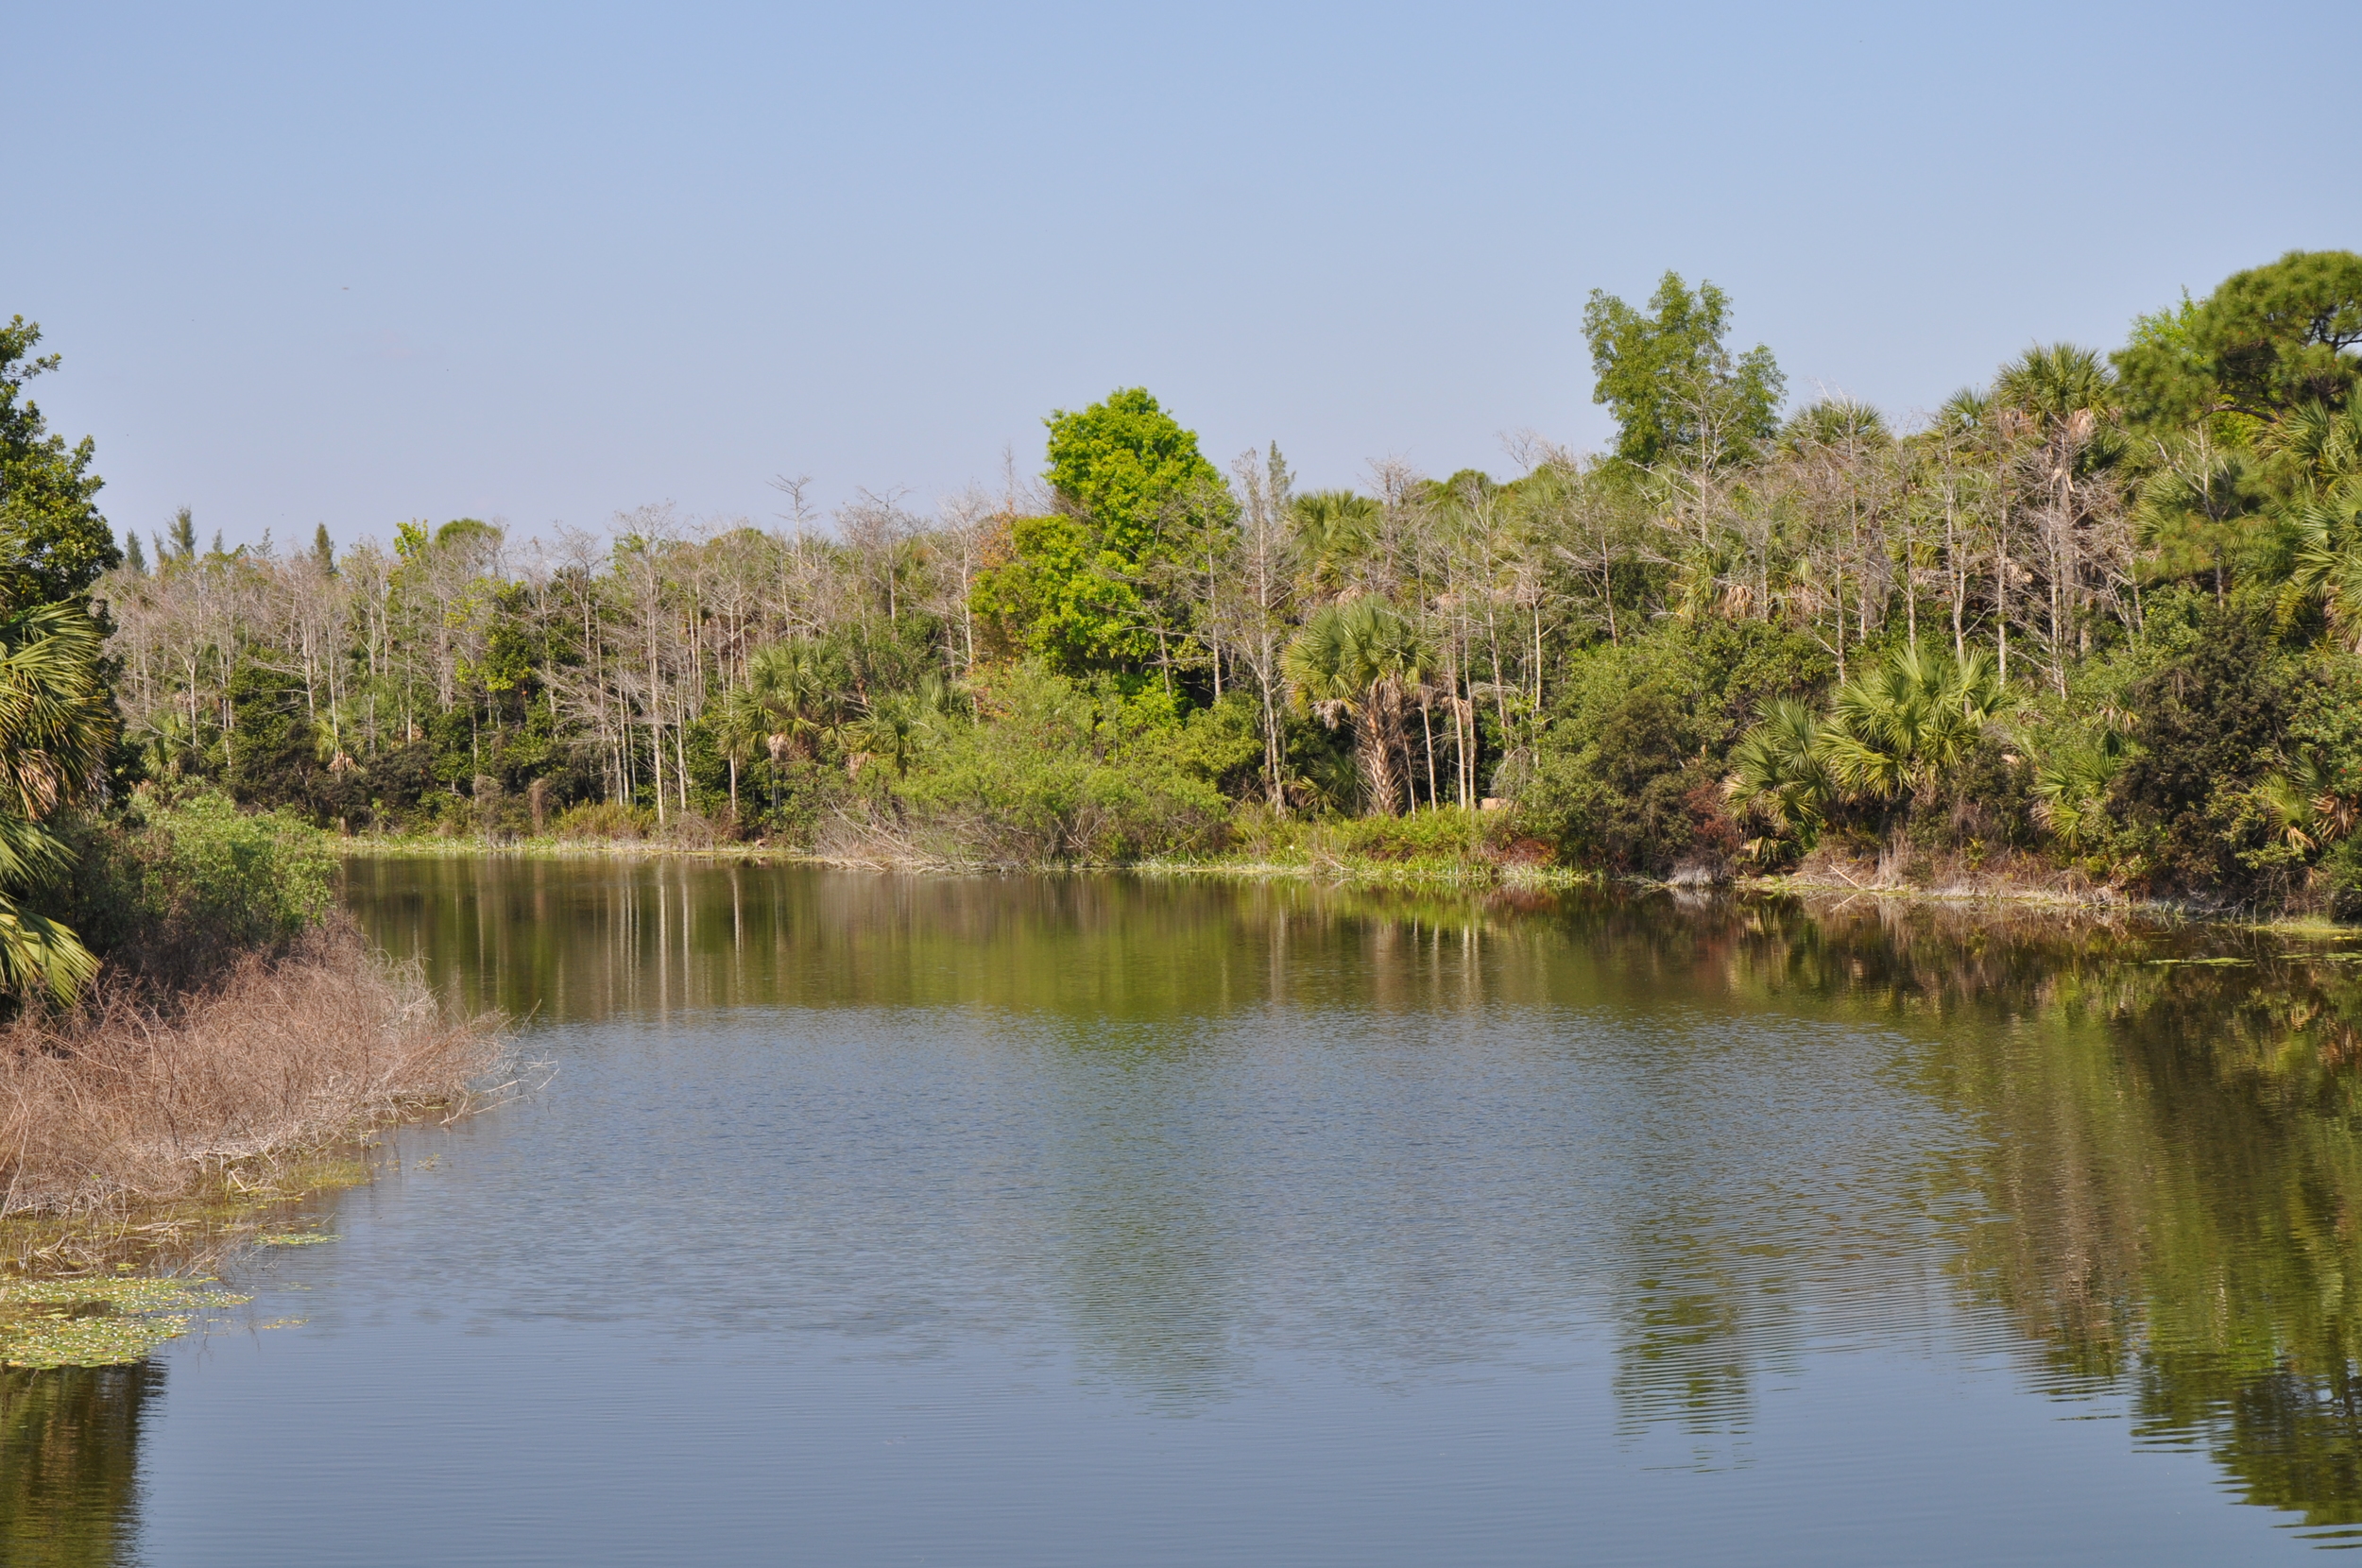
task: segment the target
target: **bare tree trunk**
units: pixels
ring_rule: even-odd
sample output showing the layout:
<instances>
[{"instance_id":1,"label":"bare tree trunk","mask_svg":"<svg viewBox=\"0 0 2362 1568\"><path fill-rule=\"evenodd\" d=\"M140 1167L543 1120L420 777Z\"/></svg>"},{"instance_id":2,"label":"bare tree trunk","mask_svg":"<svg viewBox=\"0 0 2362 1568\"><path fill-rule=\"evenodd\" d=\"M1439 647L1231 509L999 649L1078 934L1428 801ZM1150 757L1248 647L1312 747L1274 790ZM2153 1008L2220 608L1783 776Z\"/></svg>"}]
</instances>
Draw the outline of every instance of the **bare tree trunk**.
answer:
<instances>
[{"instance_id":1,"label":"bare tree trunk","mask_svg":"<svg viewBox=\"0 0 2362 1568\"><path fill-rule=\"evenodd\" d=\"M1426 765L1429 793L1429 806L1435 810L1439 805L1436 775L1434 735L1431 721L1431 703L1423 700L1420 707L1423 730Z\"/></svg>"},{"instance_id":2,"label":"bare tree trunk","mask_svg":"<svg viewBox=\"0 0 2362 1568\"><path fill-rule=\"evenodd\" d=\"M1391 700L1383 682L1371 688L1355 721L1356 752L1369 794L1368 810L1371 815L1393 816L1398 813L1399 783L1395 771L1393 741L1385 706Z\"/></svg>"}]
</instances>

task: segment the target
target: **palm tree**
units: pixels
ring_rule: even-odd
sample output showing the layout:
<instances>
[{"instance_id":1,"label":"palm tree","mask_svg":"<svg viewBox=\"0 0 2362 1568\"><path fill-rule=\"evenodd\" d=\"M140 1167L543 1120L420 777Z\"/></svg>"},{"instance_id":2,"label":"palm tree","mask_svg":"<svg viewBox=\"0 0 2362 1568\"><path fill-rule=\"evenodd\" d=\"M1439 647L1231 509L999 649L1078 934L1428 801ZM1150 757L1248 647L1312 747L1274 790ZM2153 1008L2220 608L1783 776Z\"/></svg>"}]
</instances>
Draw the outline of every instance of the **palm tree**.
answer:
<instances>
[{"instance_id":1,"label":"palm tree","mask_svg":"<svg viewBox=\"0 0 2362 1568\"><path fill-rule=\"evenodd\" d=\"M864 749L889 761L898 779L905 775L910 759L933 737L938 721L950 705L950 692L941 675L930 673L913 691L881 695L871 704L868 713L855 728Z\"/></svg>"},{"instance_id":2,"label":"palm tree","mask_svg":"<svg viewBox=\"0 0 2362 1568\"><path fill-rule=\"evenodd\" d=\"M52 604L21 612L0 622L0 988L21 996L43 988L60 1000L71 999L94 974L98 963L71 929L26 906L26 900L71 870L73 855L46 822L58 809L77 803L98 779L113 736L111 711L96 670L101 639L90 614L72 604Z\"/></svg>"},{"instance_id":3,"label":"palm tree","mask_svg":"<svg viewBox=\"0 0 2362 1568\"><path fill-rule=\"evenodd\" d=\"M773 764L771 809L778 810L778 767L791 755L808 755L813 741L837 732L842 695L823 655L811 641L773 643L756 651L747 662L747 685L728 696L720 714L720 741L730 766L730 799L735 813L739 765L762 749Z\"/></svg>"},{"instance_id":4,"label":"palm tree","mask_svg":"<svg viewBox=\"0 0 2362 1568\"><path fill-rule=\"evenodd\" d=\"M1960 768L1986 729L2006 713L2010 700L1990 656L1979 648L1958 659L1939 648L1906 646L1839 690L1823 741L1823 753L1833 779L1851 795L1886 801L1907 800L1934 787L1945 774Z\"/></svg>"},{"instance_id":5,"label":"palm tree","mask_svg":"<svg viewBox=\"0 0 2362 1568\"><path fill-rule=\"evenodd\" d=\"M1344 489L1309 492L1293 499L1292 513L1297 547L1312 589L1325 596L1338 592L1344 587L1350 564L1366 558L1383 512L1378 501Z\"/></svg>"},{"instance_id":6,"label":"palm tree","mask_svg":"<svg viewBox=\"0 0 2362 1568\"><path fill-rule=\"evenodd\" d=\"M737 819L739 773L742 762L750 760L757 752L764 747L772 731L772 716L753 690L742 689L731 692L722 706L718 716L717 738L729 766L729 800L733 819Z\"/></svg>"},{"instance_id":7,"label":"palm tree","mask_svg":"<svg viewBox=\"0 0 2362 1568\"><path fill-rule=\"evenodd\" d=\"M747 690L760 712L767 716L772 727L767 736L775 755L806 750L813 740L833 731L841 694L820 650L809 641L777 642L760 650L749 659Z\"/></svg>"},{"instance_id":8,"label":"palm tree","mask_svg":"<svg viewBox=\"0 0 2362 1568\"><path fill-rule=\"evenodd\" d=\"M1834 806L1848 801L1902 807L1905 814L1915 800L1962 765L1978 741L2014 706L1990 655L1977 649L1961 659L1933 645L1901 647L1840 689L1827 719L1817 718L1802 702L1774 703L1732 753L1734 769L1723 788L1732 804L1768 818L1776 833L1810 839Z\"/></svg>"},{"instance_id":9,"label":"palm tree","mask_svg":"<svg viewBox=\"0 0 2362 1568\"><path fill-rule=\"evenodd\" d=\"M2321 600L2332 625L2362 648L2362 412L2351 407L2336 413L2316 402L2298 408L2257 439L2259 450L2301 464L2303 500L2289 511L2298 557L2283 614L2306 598Z\"/></svg>"},{"instance_id":10,"label":"palm tree","mask_svg":"<svg viewBox=\"0 0 2362 1568\"><path fill-rule=\"evenodd\" d=\"M1402 798L1403 775L1397 769L1398 755L1407 772L1408 743L1404 724L1405 699L1425 692L1429 657L1411 622L1379 599L1365 597L1324 607L1306 622L1283 656L1283 672L1299 704L1309 707L1332 728L1346 719L1352 722L1357 758L1366 782L1369 807L1375 814L1395 815Z\"/></svg>"},{"instance_id":11,"label":"palm tree","mask_svg":"<svg viewBox=\"0 0 2362 1568\"><path fill-rule=\"evenodd\" d=\"M2062 343L2032 348L2001 368L1994 386L1994 401L2001 409L2036 422L2045 433L2079 423L2087 437L2097 421L2115 407L2117 400L2114 373L2097 350Z\"/></svg>"},{"instance_id":12,"label":"palm tree","mask_svg":"<svg viewBox=\"0 0 2362 1568\"><path fill-rule=\"evenodd\" d=\"M2029 789L2035 819L2065 847L2078 850L2091 843L2107 820L2107 792L2125 761L2122 736L2110 729L2096 745L2066 745L2041 751L2020 740L2034 759Z\"/></svg>"},{"instance_id":13,"label":"palm tree","mask_svg":"<svg viewBox=\"0 0 2362 1568\"><path fill-rule=\"evenodd\" d=\"M1777 838L1793 837L1810 846L1835 800L1836 789L1823 757L1823 722L1806 702L1784 698L1767 705L1758 723L1731 751L1734 771L1723 786L1726 798L1742 812L1753 812L1768 820L1772 832L1748 843L1750 857L1763 860Z\"/></svg>"},{"instance_id":14,"label":"palm tree","mask_svg":"<svg viewBox=\"0 0 2362 1568\"><path fill-rule=\"evenodd\" d=\"M2264 805L2290 847L2306 855L2350 834L2362 817L2362 793L2357 793L2354 781L2311 748L2304 748L2287 760L2285 767L2264 779L2258 791Z\"/></svg>"},{"instance_id":15,"label":"palm tree","mask_svg":"<svg viewBox=\"0 0 2362 1568\"><path fill-rule=\"evenodd\" d=\"M2297 478L2308 494L2328 499L2351 493L2362 481L2362 407L2351 402L2337 410L2315 400L2290 410L2282 419L2257 432L2254 444L2261 453L2283 458L2297 469Z\"/></svg>"},{"instance_id":16,"label":"palm tree","mask_svg":"<svg viewBox=\"0 0 2362 1568\"><path fill-rule=\"evenodd\" d=\"M1843 397L1829 397L1807 405L1788 420L1781 433L1781 443L1792 451L1803 451L1813 447L1878 449L1891 445L1893 437L1884 417L1874 406Z\"/></svg>"},{"instance_id":17,"label":"palm tree","mask_svg":"<svg viewBox=\"0 0 2362 1568\"><path fill-rule=\"evenodd\" d=\"M2329 499L2312 501L2295 508L2290 516L2297 551L2295 570L2287 591L2294 599L2319 598L2332 625L2362 651L2362 491Z\"/></svg>"}]
</instances>

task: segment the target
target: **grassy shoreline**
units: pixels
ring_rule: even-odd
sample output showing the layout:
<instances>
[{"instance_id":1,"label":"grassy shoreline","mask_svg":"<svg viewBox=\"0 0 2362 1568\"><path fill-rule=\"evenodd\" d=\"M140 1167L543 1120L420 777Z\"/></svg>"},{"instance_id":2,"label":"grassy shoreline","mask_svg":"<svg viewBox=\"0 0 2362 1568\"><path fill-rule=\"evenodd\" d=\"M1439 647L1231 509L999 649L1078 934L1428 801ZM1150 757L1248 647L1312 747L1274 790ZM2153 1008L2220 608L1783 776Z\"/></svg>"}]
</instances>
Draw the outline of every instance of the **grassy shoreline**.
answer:
<instances>
[{"instance_id":1,"label":"grassy shoreline","mask_svg":"<svg viewBox=\"0 0 2362 1568\"><path fill-rule=\"evenodd\" d=\"M2260 917L2250 912L2127 896L2103 887L2051 885L1997 879L1982 885L1956 880L1934 885L1876 881L1829 865L1696 884L1470 856L1389 859L1325 848L1281 856L1245 854L1202 859L1153 858L1120 863L1071 862L1053 866L1013 866L836 855L757 843L690 846L655 840L518 839L492 843L425 835L355 836L336 841L339 853L355 857L498 858L556 861L681 859L723 863L786 864L924 875L1102 875L1319 882L1355 888L1540 892L1616 885L1730 895L1877 900L2004 911L2034 910L2177 924L2199 923L2305 936L2362 939L2362 926L2347 926L2312 914Z\"/></svg>"}]
</instances>

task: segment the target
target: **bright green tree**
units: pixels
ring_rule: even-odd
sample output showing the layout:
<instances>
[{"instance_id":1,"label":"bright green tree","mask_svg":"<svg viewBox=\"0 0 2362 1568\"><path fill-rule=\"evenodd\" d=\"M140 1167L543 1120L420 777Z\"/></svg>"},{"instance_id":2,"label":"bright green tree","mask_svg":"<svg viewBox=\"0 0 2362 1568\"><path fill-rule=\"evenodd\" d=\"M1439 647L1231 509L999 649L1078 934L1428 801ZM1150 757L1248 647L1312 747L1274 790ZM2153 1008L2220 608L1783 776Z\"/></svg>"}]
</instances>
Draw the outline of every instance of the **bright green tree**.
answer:
<instances>
[{"instance_id":1,"label":"bright green tree","mask_svg":"<svg viewBox=\"0 0 2362 1568\"><path fill-rule=\"evenodd\" d=\"M979 574L970 602L979 619L1001 629L1005 639L1068 674L1113 667L1138 667L1155 656L1155 639L1138 584L1130 578L1124 557L1102 547L1100 535L1087 520L1066 515L1013 519L1007 526L1007 559Z\"/></svg>"},{"instance_id":2,"label":"bright green tree","mask_svg":"<svg viewBox=\"0 0 2362 1568\"><path fill-rule=\"evenodd\" d=\"M1195 433L1181 427L1144 388L1121 389L1077 414L1057 410L1045 421L1050 431L1048 478L1059 500L1098 525L1105 548L1133 560L1146 554L1177 507L1195 503L1202 492L1225 490L1219 471L1201 455Z\"/></svg>"},{"instance_id":3,"label":"bright green tree","mask_svg":"<svg viewBox=\"0 0 2362 1568\"><path fill-rule=\"evenodd\" d=\"M1601 290L1593 289L1583 316L1596 380L1592 401L1611 407L1619 425L1617 457L1645 469L1669 460L1715 465L1743 457L1774 433L1786 382L1770 349L1760 344L1736 358L1728 349L1729 299L1708 281L1692 292L1678 274L1669 270L1651 298L1646 314Z\"/></svg>"},{"instance_id":4,"label":"bright green tree","mask_svg":"<svg viewBox=\"0 0 2362 1568\"><path fill-rule=\"evenodd\" d=\"M1195 434L1179 425L1145 389L1130 387L1079 412L1056 411L1049 418L1048 479L1064 510L1058 516L1016 520L1010 524L1008 560L980 576L973 603L977 611L1062 673L1140 668L1170 653L1180 614L1162 580L1175 574L1177 545L1208 526L1228 526L1232 510L1221 473L1200 453Z\"/></svg>"},{"instance_id":5,"label":"bright green tree","mask_svg":"<svg viewBox=\"0 0 2362 1568\"><path fill-rule=\"evenodd\" d=\"M0 592L16 607L82 597L101 573L122 562L112 536L94 499L103 481L90 470L94 443L87 436L70 449L62 436L49 434L41 408L24 394L29 380L59 366L58 355L33 356L41 336L39 326L17 316L0 330Z\"/></svg>"}]
</instances>

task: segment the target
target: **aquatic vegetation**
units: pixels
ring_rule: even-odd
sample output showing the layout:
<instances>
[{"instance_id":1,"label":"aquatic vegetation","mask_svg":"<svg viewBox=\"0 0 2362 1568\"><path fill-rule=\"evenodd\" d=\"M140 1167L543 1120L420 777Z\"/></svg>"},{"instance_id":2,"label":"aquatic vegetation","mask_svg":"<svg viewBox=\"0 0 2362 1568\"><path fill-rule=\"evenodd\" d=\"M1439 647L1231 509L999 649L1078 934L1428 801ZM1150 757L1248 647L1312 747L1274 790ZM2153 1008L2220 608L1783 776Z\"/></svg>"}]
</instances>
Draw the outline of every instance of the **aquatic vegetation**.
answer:
<instances>
[{"instance_id":1,"label":"aquatic vegetation","mask_svg":"<svg viewBox=\"0 0 2362 1568\"><path fill-rule=\"evenodd\" d=\"M202 1315L247 1304L250 1298L230 1292L210 1277L146 1277L121 1275L0 1280L0 1364L29 1369L118 1365L141 1360L162 1342L187 1331Z\"/></svg>"},{"instance_id":2,"label":"aquatic vegetation","mask_svg":"<svg viewBox=\"0 0 2362 1568\"><path fill-rule=\"evenodd\" d=\"M256 1250L326 1245L341 1237L317 1224L313 1206L323 1192L368 1180L369 1167L353 1159L329 1158L279 1168L267 1183L259 1169L215 1178L210 1192L168 1203L141 1205L117 1213L112 1227L94 1224L91 1216L21 1218L0 1222L0 1250L13 1252L16 1274L0 1274L0 1365L30 1369L111 1366L139 1361L168 1338L251 1299L223 1287L217 1272ZM288 1319L245 1327L290 1327L300 1321Z\"/></svg>"}]
</instances>

